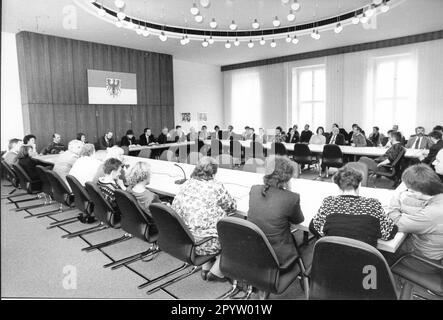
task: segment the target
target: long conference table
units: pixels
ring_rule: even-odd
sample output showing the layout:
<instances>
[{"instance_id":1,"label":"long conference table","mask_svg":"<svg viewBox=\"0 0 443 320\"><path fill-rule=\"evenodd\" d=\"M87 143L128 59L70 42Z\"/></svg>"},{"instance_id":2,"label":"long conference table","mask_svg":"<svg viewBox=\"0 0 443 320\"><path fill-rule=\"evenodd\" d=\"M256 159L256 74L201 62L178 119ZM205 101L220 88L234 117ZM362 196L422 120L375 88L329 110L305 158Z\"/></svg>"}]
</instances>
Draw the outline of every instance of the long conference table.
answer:
<instances>
[{"instance_id":1,"label":"long conference table","mask_svg":"<svg viewBox=\"0 0 443 320\"><path fill-rule=\"evenodd\" d=\"M128 156L124 156L124 162L131 166L140 161L149 163L151 167L151 182L147 188L153 192L173 197L179 192L181 186L174 183L177 180L183 178L182 168L185 173L187 178L189 178L195 166L187 164ZM305 220L300 224L293 227L305 231L309 231L309 223L317 212L324 198L331 195L339 195L339 189L334 183L292 178L290 185L290 190L300 194L301 207ZM243 216L247 217L249 206L249 193L251 186L263 183L263 174L247 172L239 170L235 170L219 168L216 177L217 180L223 183L226 188L237 201L237 213ZM359 190L361 196L376 198L380 201L385 209L388 205L390 200L394 192L393 190L369 188L363 187ZM393 253L397 250L407 235L399 231L393 239L388 241L378 240L377 249ZM54 163L57 159L59 155L47 155L45 156L37 156L36 159L49 163Z\"/></svg>"},{"instance_id":2,"label":"long conference table","mask_svg":"<svg viewBox=\"0 0 443 320\"><path fill-rule=\"evenodd\" d=\"M140 151L146 149L156 150L159 149L165 149L178 147L182 146L193 145L195 144L195 141L185 141L183 142L174 142L163 144L153 144L144 146L136 145L129 146L128 149L130 151Z\"/></svg>"}]
</instances>

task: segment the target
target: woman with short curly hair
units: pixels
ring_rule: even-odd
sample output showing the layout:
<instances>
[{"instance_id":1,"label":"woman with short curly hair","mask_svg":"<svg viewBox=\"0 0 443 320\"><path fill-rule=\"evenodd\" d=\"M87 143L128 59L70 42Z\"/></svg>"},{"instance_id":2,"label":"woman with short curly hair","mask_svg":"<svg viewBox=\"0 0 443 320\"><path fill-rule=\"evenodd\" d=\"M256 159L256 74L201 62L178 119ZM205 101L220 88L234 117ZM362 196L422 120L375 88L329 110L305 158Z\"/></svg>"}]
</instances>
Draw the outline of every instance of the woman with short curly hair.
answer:
<instances>
[{"instance_id":1,"label":"woman with short curly hair","mask_svg":"<svg viewBox=\"0 0 443 320\"><path fill-rule=\"evenodd\" d=\"M207 237L214 237L213 239L201 245L196 248L196 254L203 255L217 254L220 250L220 245L218 238L216 225L219 220L236 210L236 202L221 183L215 180L218 167L216 160L210 157L203 157L196 166L189 180L183 184L173 201L172 207L183 219L197 242ZM202 266L202 279L212 281L226 281L219 268L219 259L217 255L216 261L207 263Z\"/></svg>"},{"instance_id":2,"label":"woman with short curly hair","mask_svg":"<svg viewBox=\"0 0 443 320\"><path fill-rule=\"evenodd\" d=\"M264 184L252 186L249 196L249 205L248 220L254 223L264 232L268 239L276 254L280 264L284 264L289 259L297 254L295 243L290 230L290 223L298 224L304 221L303 213L300 207L300 198L299 194L290 191L290 181L297 172L296 164L288 158L284 156L271 156L266 159L266 172L263 180Z\"/></svg>"}]
</instances>

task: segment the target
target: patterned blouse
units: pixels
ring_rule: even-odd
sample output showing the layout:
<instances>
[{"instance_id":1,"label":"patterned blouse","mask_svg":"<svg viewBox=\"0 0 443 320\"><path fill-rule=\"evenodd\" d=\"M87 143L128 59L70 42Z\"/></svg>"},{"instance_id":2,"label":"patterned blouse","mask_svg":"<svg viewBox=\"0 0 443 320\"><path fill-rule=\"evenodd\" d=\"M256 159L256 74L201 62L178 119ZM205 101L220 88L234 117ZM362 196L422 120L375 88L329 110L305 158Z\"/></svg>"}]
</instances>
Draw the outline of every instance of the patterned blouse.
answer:
<instances>
[{"instance_id":1,"label":"patterned blouse","mask_svg":"<svg viewBox=\"0 0 443 320\"><path fill-rule=\"evenodd\" d=\"M311 231L321 236L329 235L342 236L352 238L363 241L375 246L378 238L385 240L392 239L398 231L397 227L391 219L386 216L381 204L377 199L348 195L343 195L339 196L330 196L324 199L322 204L311 223ZM376 218L376 220L369 218L370 217Z\"/></svg>"},{"instance_id":2,"label":"patterned blouse","mask_svg":"<svg viewBox=\"0 0 443 320\"><path fill-rule=\"evenodd\" d=\"M221 182L213 180L200 180L192 178L182 185L182 186L172 202L172 207L183 219L185 223L189 228L196 241L198 241L206 237L214 236L217 237L217 232L216 226L218 221L230 213L236 211L236 201L227 191ZM196 248L196 253L200 255L205 255L218 253L220 249L218 238L215 238L207 242Z\"/></svg>"},{"instance_id":3,"label":"patterned blouse","mask_svg":"<svg viewBox=\"0 0 443 320\"><path fill-rule=\"evenodd\" d=\"M119 185L116 183L103 182L102 183L100 179L97 181L97 185L102 193L104 197L110 204L114 209L118 210L118 209L115 198L115 190L121 189Z\"/></svg>"}]
</instances>

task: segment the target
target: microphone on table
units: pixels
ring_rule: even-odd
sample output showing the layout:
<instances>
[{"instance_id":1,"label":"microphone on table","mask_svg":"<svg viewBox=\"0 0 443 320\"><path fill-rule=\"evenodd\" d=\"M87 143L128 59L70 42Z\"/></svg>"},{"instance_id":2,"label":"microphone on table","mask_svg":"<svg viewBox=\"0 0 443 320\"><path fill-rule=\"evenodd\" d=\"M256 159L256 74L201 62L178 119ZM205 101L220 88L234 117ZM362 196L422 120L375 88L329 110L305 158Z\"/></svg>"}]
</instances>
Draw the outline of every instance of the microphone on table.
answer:
<instances>
[{"instance_id":1,"label":"microphone on table","mask_svg":"<svg viewBox=\"0 0 443 320\"><path fill-rule=\"evenodd\" d=\"M180 185L186 182L187 181L186 176L186 174L182 167L175 163L174 165L180 168L183 173L184 177L185 178L177 180L176 179L175 184L179 184Z\"/></svg>"}]
</instances>

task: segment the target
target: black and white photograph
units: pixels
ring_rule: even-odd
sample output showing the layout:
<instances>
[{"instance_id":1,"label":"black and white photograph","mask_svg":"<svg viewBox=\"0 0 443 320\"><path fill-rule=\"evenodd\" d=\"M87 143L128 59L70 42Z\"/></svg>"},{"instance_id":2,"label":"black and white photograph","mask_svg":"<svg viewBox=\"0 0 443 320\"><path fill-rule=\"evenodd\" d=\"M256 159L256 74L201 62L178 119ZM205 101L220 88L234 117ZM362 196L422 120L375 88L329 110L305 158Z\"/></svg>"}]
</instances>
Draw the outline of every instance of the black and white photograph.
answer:
<instances>
[{"instance_id":1,"label":"black and white photograph","mask_svg":"<svg viewBox=\"0 0 443 320\"><path fill-rule=\"evenodd\" d=\"M245 314L255 319L284 317L294 306L292 300L388 300L443 301L443 0L3 0L1 7L1 300L143 300L147 311L156 313L163 319L237 317Z\"/></svg>"}]
</instances>

